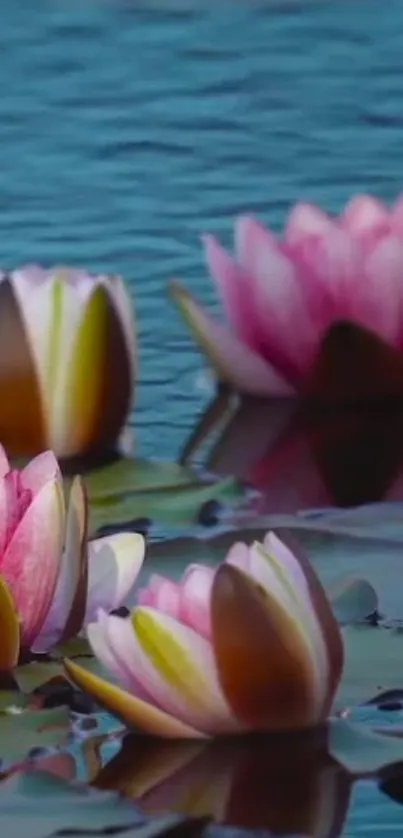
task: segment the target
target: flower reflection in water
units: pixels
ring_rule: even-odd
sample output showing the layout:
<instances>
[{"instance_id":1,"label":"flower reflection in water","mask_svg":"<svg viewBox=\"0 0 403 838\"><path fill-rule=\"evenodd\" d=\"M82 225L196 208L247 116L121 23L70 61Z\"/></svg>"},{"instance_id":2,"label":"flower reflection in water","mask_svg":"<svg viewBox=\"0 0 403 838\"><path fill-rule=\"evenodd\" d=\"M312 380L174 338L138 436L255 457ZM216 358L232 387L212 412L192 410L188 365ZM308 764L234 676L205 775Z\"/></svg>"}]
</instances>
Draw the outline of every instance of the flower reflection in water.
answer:
<instances>
[{"instance_id":1,"label":"flower reflection in water","mask_svg":"<svg viewBox=\"0 0 403 838\"><path fill-rule=\"evenodd\" d=\"M206 437L222 424L206 463L208 469L220 474L232 474L248 482L265 494L258 511L273 513L291 513L300 509L333 505L351 506L383 500L403 500L403 359L401 354L364 329L350 324L337 324L327 335L300 400L260 399L250 396L234 397L222 387L213 402L206 410L185 446L181 460L189 461Z\"/></svg>"},{"instance_id":2,"label":"flower reflection in water","mask_svg":"<svg viewBox=\"0 0 403 838\"><path fill-rule=\"evenodd\" d=\"M163 742L131 735L124 739L121 750L99 773L92 783L99 788L116 790L137 801L148 814L159 814L168 810L195 817L211 817L218 823L253 829L266 829L277 835L305 835L314 838L335 838L340 835L347 814L353 780L343 768L328 755L326 748L326 731L319 731L314 734L297 736L259 737L240 740L218 740L205 744L194 742Z\"/></svg>"}]
</instances>

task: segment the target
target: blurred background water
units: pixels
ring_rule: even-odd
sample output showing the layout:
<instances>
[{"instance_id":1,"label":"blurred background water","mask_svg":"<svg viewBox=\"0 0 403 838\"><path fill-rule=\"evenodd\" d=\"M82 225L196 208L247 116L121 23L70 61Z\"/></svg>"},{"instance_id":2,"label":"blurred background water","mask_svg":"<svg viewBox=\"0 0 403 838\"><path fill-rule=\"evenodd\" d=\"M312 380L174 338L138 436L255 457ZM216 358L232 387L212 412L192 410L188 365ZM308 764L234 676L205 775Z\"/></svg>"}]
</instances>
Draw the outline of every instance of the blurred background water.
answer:
<instances>
[{"instance_id":1,"label":"blurred background water","mask_svg":"<svg viewBox=\"0 0 403 838\"><path fill-rule=\"evenodd\" d=\"M209 386L201 358L193 350L184 327L166 299L165 284L171 276L183 277L206 302L216 303L204 266L199 234L208 231L219 233L229 244L234 214L249 210L279 228L288 207L297 198L318 201L330 210L338 210L355 190L369 190L391 199L401 187L403 31L403 4L398 0L350 0L296 3L291 0L211 3L185 0L109 0L41 0L37 2L4 0L0 33L0 262L7 267L28 261L76 263L92 269L118 271L128 279L135 294L140 325L141 368L135 419L142 453L168 458L176 452L197 411L206 402Z\"/></svg>"},{"instance_id":2,"label":"blurred background water","mask_svg":"<svg viewBox=\"0 0 403 838\"><path fill-rule=\"evenodd\" d=\"M72 263L94 270L119 272L130 282L139 317L140 371L135 420L141 453L147 456L174 457L210 390L202 361L165 294L167 279L182 277L205 302L217 304L203 264L200 236L205 231L217 232L229 244L234 215L248 210L279 229L288 206L296 199L315 201L336 212L354 191L370 191L391 200L402 187L402 151L403 3L399 0L340 0L302 3L249 0L228 3L116 0L37 0L3 0L0 34L0 262L6 269L25 262ZM367 787L356 797L346 836L400 834L402 821L401 808L379 808Z\"/></svg>"}]
</instances>

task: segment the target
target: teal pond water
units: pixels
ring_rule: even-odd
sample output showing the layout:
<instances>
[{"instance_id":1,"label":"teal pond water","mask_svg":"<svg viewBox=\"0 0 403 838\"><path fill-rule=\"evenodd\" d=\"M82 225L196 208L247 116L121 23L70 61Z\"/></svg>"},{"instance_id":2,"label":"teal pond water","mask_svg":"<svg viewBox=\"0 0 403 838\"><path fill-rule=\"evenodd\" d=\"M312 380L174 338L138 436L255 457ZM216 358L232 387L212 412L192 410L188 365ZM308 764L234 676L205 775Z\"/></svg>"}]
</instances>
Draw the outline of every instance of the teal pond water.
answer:
<instances>
[{"instance_id":1,"label":"teal pond water","mask_svg":"<svg viewBox=\"0 0 403 838\"><path fill-rule=\"evenodd\" d=\"M127 279L136 304L139 323L140 369L134 416L138 451L145 457L174 458L212 391L202 362L164 291L170 277L181 277L207 303L218 308L203 262L200 235L212 231L229 244L234 215L248 210L279 229L290 204L297 199L318 202L330 211L338 211L354 192L368 191L392 200L402 187L402 138L403 4L398 0L348 0L297 3L292 0L206 3L186 0L121 0L37 0L3 1L0 37L0 263L7 269L26 262L73 263L94 270L119 272ZM370 776L350 784L344 775L327 770L326 756L314 757L304 751L242 760L231 812L234 825L265 828L275 834L350 838L400 836L403 830L402 783L383 777L383 788ZM105 738L117 724L101 714L92 735L89 719L75 718L74 739L63 759L41 764L70 779L93 780L109 762L97 785L145 798L146 811L165 812L170 805L186 813L206 814L205 796L223 798L233 758L227 754L210 758L178 783L163 781L159 796L144 792L144 777L177 759L176 753L150 751L128 744L116 768L121 739ZM67 826L58 816L68 805L78 813L84 800L54 784L16 774L11 785L0 784L0 823L20 835L44 838ZM371 566L398 567L403 529L399 510L385 528L394 535L390 544L350 540L347 553L356 558L361 572L367 558ZM87 801L87 812L74 825L85 833L108 826L127 830L121 835L134 836L133 811L112 815L104 799ZM364 711L374 724L403 725L403 714L398 701L392 709ZM262 792L257 802L246 777L256 762L263 766L254 786ZM398 587L391 580L391 608L399 609ZM342 552L331 543L328 560L335 564ZM161 824L161 830L178 830L174 821ZM43 810L54 811L53 820L43 820ZM388 578L379 576L388 596ZM182 834L199 834L203 825Z\"/></svg>"}]
</instances>

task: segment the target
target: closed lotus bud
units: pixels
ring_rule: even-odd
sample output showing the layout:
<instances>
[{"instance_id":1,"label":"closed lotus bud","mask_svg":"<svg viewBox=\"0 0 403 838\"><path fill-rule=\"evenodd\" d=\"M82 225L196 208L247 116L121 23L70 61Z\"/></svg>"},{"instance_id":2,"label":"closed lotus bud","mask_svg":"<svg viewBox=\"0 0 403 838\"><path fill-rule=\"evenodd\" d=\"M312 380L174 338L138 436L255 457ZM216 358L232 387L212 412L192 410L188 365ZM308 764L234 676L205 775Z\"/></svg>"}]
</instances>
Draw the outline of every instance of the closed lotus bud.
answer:
<instances>
[{"instance_id":1,"label":"closed lotus bud","mask_svg":"<svg viewBox=\"0 0 403 838\"><path fill-rule=\"evenodd\" d=\"M28 457L50 447L60 459L113 448L125 423L131 406L135 373L135 330L131 302L122 280L116 276L93 276L81 270L66 268L45 269L35 266L28 266L0 277L0 439L10 455Z\"/></svg>"}]
</instances>

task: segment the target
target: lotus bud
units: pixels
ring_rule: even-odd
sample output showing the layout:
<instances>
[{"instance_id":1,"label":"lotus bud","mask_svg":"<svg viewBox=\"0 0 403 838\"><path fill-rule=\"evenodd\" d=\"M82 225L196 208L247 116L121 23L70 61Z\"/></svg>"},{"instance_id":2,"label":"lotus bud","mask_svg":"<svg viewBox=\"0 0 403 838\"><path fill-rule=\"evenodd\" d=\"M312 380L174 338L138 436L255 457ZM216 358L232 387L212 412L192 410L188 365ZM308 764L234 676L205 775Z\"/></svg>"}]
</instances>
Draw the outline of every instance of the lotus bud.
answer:
<instances>
[{"instance_id":1,"label":"lotus bud","mask_svg":"<svg viewBox=\"0 0 403 838\"><path fill-rule=\"evenodd\" d=\"M81 270L68 268L53 268L48 270L35 266L27 266L0 277L0 439L10 456L29 457L49 448L61 459L114 448L128 415L132 401L135 376L135 331L130 298L122 281L118 276L91 275Z\"/></svg>"}]
</instances>

